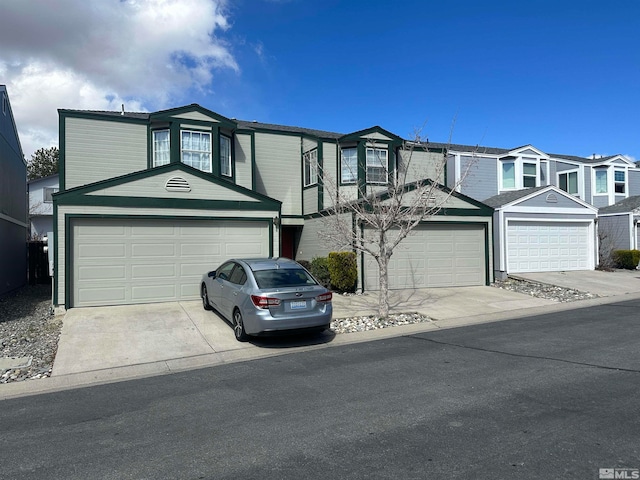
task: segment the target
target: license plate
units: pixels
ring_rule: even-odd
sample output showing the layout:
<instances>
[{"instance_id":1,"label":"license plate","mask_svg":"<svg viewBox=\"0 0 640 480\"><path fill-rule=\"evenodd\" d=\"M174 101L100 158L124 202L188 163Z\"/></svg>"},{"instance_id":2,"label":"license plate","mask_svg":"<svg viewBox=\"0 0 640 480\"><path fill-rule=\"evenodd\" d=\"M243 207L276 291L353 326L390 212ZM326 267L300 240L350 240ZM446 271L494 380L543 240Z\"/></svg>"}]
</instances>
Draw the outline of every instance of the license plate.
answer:
<instances>
[{"instance_id":1,"label":"license plate","mask_svg":"<svg viewBox=\"0 0 640 480\"><path fill-rule=\"evenodd\" d=\"M297 309L303 309L307 308L307 302L305 301L291 301L290 303L290 307L292 310Z\"/></svg>"}]
</instances>

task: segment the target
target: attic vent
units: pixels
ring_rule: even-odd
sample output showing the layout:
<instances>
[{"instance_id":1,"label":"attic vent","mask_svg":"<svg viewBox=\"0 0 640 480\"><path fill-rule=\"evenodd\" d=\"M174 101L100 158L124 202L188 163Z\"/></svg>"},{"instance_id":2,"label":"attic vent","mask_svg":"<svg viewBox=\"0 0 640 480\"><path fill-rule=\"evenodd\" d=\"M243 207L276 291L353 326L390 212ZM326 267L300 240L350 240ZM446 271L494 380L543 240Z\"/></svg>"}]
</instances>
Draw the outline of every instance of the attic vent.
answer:
<instances>
[{"instance_id":1,"label":"attic vent","mask_svg":"<svg viewBox=\"0 0 640 480\"><path fill-rule=\"evenodd\" d=\"M187 180L181 177L173 177L168 179L165 185L165 189L168 191L179 192L188 192L192 190Z\"/></svg>"},{"instance_id":2,"label":"attic vent","mask_svg":"<svg viewBox=\"0 0 640 480\"><path fill-rule=\"evenodd\" d=\"M546 196L546 202L549 203L557 203L558 201L556 194L550 193Z\"/></svg>"}]
</instances>

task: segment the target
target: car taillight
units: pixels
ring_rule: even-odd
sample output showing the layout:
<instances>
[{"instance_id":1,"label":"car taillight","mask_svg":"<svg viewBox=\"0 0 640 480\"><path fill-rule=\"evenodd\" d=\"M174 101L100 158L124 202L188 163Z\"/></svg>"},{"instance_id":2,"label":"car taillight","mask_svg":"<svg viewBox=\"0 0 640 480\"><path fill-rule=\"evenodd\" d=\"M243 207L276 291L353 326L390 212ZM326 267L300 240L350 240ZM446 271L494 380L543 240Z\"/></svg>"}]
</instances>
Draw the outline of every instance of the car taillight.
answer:
<instances>
[{"instance_id":1,"label":"car taillight","mask_svg":"<svg viewBox=\"0 0 640 480\"><path fill-rule=\"evenodd\" d=\"M332 292L327 292L316 297L316 301L319 302L328 302L332 300Z\"/></svg>"},{"instance_id":2,"label":"car taillight","mask_svg":"<svg viewBox=\"0 0 640 480\"><path fill-rule=\"evenodd\" d=\"M251 295L251 299L254 305L259 308L266 309L273 306L279 306L281 302L280 299L271 297L265 297L261 296Z\"/></svg>"}]
</instances>

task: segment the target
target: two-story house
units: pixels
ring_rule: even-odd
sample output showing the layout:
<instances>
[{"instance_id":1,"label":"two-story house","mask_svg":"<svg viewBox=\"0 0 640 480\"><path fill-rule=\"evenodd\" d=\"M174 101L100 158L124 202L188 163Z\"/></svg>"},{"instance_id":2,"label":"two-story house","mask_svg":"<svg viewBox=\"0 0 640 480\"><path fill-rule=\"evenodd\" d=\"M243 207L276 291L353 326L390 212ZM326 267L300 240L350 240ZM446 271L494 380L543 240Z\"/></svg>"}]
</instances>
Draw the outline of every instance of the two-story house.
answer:
<instances>
[{"instance_id":1,"label":"two-story house","mask_svg":"<svg viewBox=\"0 0 640 480\"><path fill-rule=\"evenodd\" d=\"M0 84L0 295L25 285L27 278L27 248L26 244L28 227L27 222L26 166L6 87Z\"/></svg>"},{"instance_id":2,"label":"two-story house","mask_svg":"<svg viewBox=\"0 0 640 480\"><path fill-rule=\"evenodd\" d=\"M495 270L498 277L520 272L594 269L598 262L598 239L596 221L598 208L611 206L640 191L640 171L633 162L621 155L590 159L571 155L549 154L531 145L510 149L450 145L447 149L447 161L449 185L456 185L457 190L494 207Z\"/></svg>"},{"instance_id":3,"label":"two-story house","mask_svg":"<svg viewBox=\"0 0 640 480\"><path fill-rule=\"evenodd\" d=\"M144 113L59 110L60 128L59 193L53 195L55 243L54 274L54 305L67 307L123 304L198 299L200 275L231 257L284 256L306 261L327 251L318 241L317 232L323 228L322 213L335 202L335 191L347 198L365 190L383 190L403 162L409 161L404 140L378 126L348 134L230 119L195 104L163 111ZM439 214L423 224L396 250L390 278L392 287L425 286L486 285L492 281L492 208L455 191ZM415 165L425 165L424 175L429 176L429 165L444 161L441 149L415 151ZM376 289L375 274L370 261L360 258L360 288ZM419 179L419 170L410 170L407 181Z\"/></svg>"},{"instance_id":4,"label":"two-story house","mask_svg":"<svg viewBox=\"0 0 640 480\"><path fill-rule=\"evenodd\" d=\"M59 177L57 173L49 176L28 181L27 186L28 190L29 208L29 238L34 239L42 239L46 237L48 233L53 232L53 195L59 191Z\"/></svg>"}]
</instances>

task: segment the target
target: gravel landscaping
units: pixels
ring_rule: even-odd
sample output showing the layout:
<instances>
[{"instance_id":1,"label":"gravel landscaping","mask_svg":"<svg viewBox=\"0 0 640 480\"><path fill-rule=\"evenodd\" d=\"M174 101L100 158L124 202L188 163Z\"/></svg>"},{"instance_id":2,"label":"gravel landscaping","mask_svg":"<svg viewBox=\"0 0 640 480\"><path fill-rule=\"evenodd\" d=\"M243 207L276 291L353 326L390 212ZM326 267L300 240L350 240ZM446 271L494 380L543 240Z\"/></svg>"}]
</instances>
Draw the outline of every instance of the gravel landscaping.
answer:
<instances>
[{"instance_id":1,"label":"gravel landscaping","mask_svg":"<svg viewBox=\"0 0 640 480\"><path fill-rule=\"evenodd\" d=\"M0 359L16 359L13 363L19 363L17 359L22 360L20 366L15 365L11 368L3 368L0 364L0 384L49 377L51 373L62 326L62 316L54 317L51 308L51 287L47 285L28 286L0 297ZM416 313L391 314L384 319L374 315L335 319L331 323L332 330L338 334L352 333L391 327L433 321L427 316ZM513 279L497 282L492 286L560 302L568 302L598 297L596 295L560 287Z\"/></svg>"}]
</instances>

